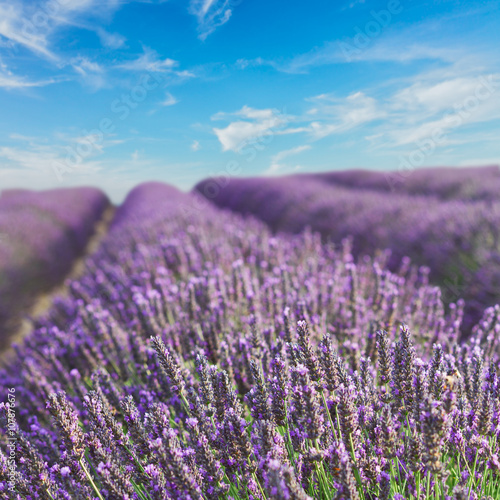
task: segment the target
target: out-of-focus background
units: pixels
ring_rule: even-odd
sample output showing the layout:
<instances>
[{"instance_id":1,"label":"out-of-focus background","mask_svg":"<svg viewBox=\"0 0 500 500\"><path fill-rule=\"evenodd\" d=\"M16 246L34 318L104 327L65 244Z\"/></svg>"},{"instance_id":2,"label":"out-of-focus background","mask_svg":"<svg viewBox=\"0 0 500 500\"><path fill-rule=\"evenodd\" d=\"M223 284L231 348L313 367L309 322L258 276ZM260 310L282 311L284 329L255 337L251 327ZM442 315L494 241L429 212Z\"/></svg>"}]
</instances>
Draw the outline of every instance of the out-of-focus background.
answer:
<instances>
[{"instance_id":1,"label":"out-of-focus background","mask_svg":"<svg viewBox=\"0 0 500 500\"><path fill-rule=\"evenodd\" d=\"M101 187L114 202L120 202L135 185L145 180L161 180L187 191L202 179L214 175L263 176L357 168L397 171L405 175L424 166L482 166L499 164L498 140L500 111L499 2L458 1L350 0L335 2L318 0L306 5L275 0L63 1L0 1L0 187L40 189L86 185Z\"/></svg>"}]
</instances>

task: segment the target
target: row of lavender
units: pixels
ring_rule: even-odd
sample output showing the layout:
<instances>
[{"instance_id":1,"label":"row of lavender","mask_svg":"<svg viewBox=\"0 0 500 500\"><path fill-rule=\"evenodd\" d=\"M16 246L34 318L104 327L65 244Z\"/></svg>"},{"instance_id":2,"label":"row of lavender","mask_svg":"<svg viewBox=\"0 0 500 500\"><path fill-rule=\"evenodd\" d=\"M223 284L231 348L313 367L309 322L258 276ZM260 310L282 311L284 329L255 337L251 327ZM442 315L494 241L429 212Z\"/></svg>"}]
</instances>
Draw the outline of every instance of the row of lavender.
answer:
<instances>
[{"instance_id":1,"label":"row of lavender","mask_svg":"<svg viewBox=\"0 0 500 500\"><path fill-rule=\"evenodd\" d=\"M385 172L362 170L334 171L315 174L305 174L303 178L311 178L334 185L360 189L367 189L385 192L396 192L414 195L434 196L443 199L498 201L500 191L500 166L488 166L486 167L470 167L466 168L444 167L413 169L409 168L391 172Z\"/></svg>"},{"instance_id":2,"label":"row of lavender","mask_svg":"<svg viewBox=\"0 0 500 500\"><path fill-rule=\"evenodd\" d=\"M7 336L7 331L13 328L20 312L26 309L38 293L45 291L56 284L66 275L75 259L81 254L94 231L96 222L102 217L104 211L109 205L109 201L101 191L91 188L77 188L37 192L22 190L4 191L0 198L0 338L3 342Z\"/></svg>"},{"instance_id":3,"label":"row of lavender","mask_svg":"<svg viewBox=\"0 0 500 500\"><path fill-rule=\"evenodd\" d=\"M218 206L254 216L265 222L275 231L298 233L308 226L326 238L337 242L352 235L355 255L372 254L378 249L390 248L392 253L389 266L393 271L407 255L415 262L430 267L433 281L443 288L446 303L464 297L467 303L464 329L467 334L486 308L500 301L500 199L483 201L443 200L436 196L412 196L402 193L387 193L365 189L352 189L331 184L306 176L292 176L281 178L253 179L210 179L202 182L194 189Z\"/></svg>"},{"instance_id":4,"label":"row of lavender","mask_svg":"<svg viewBox=\"0 0 500 500\"><path fill-rule=\"evenodd\" d=\"M156 184L137 188L129 195L100 251L87 260L85 275L70 284L71 297L56 301L49 315L42 319L1 378L3 383L1 413L0 490L4 499L94 499L343 499L498 498L500 491L500 463L497 440L500 429L500 383L496 369L500 360L500 308L490 309L464 345L457 343L464 305L460 302L445 313L439 289L429 286L427 272L405 261L395 274L385 268L386 253L354 263L347 241L338 249L307 231L299 236L274 236L260 223L207 207L199 211L199 199Z\"/></svg>"}]
</instances>

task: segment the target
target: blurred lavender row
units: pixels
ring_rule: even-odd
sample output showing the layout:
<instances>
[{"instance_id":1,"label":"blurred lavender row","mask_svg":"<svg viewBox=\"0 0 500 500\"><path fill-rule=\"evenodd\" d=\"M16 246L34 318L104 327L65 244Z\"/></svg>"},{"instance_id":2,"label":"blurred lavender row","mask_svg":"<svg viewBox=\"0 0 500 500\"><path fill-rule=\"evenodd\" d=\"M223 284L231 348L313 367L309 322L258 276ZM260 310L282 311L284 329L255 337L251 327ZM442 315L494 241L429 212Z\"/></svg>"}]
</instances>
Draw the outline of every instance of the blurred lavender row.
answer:
<instances>
[{"instance_id":1,"label":"blurred lavender row","mask_svg":"<svg viewBox=\"0 0 500 500\"><path fill-rule=\"evenodd\" d=\"M275 236L260 222L207 206L201 211L196 197L156 183L136 188L126 200L100 250L86 259L86 273L69 283L70 297L57 300L0 376L4 387L15 389L15 425L7 426L13 409L0 403L0 492L5 499L117 499L152 500L175 499L329 499L462 499L498 498L500 466L497 442L500 426L500 382L496 368L500 359L500 308L490 308L464 345L457 342L464 310L461 300L445 312L440 290L428 284L428 269L415 267L406 259L394 274L386 269L387 252L355 262L348 239L336 247L310 232ZM8 438L13 436L17 470L10 483ZM5 403L8 391L2 390L0 396Z\"/></svg>"},{"instance_id":2,"label":"blurred lavender row","mask_svg":"<svg viewBox=\"0 0 500 500\"><path fill-rule=\"evenodd\" d=\"M306 175L277 178L240 179L208 179L196 185L195 190L219 207L259 218L274 231L298 233L307 227L320 233L324 239L339 242L345 237L352 236L354 255L372 254L378 249L391 249L389 268L394 270L409 256L413 262L430 267L432 281L442 287L445 302L452 302L463 296L467 303L463 328L465 334L470 334L472 326L477 322L486 308L500 301L500 200L474 201L458 199L443 200L433 195L409 195L402 192L388 193L375 190L341 187Z\"/></svg>"},{"instance_id":3,"label":"blurred lavender row","mask_svg":"<svg viewBox=\"0 0 500 500\"><path fill-rule=\"evenodd\" d=\"M443 199L472 200L486 200L498 201L500 193L500 166L487 166L485 167L441 167L413 169L409 168L393 172L382 172L363 170L336 171L313 174L304 174L299 177L315 179L334 185L360 189L368 189L386 192L396 192L414 195L434 196Z\"/></svg>"},{"instance_id":4,"label":"blurred lavender row","mask_svg":"<svg viewBox=\"0 0 500 500\"><path fill-rule=\"evenodd\" d=\"M94 231L96 223L102 216L109 204L107 197L99 190L92 188L77 188L73 189L61 189L39 192L24 190L11 190L3 191L0 197L0 340L4 341L8 330L15 328L21 311L25 310L32 302L35 296L60 282L69 271L76 258L80 256Z\"/></svg>"}]
</instances>

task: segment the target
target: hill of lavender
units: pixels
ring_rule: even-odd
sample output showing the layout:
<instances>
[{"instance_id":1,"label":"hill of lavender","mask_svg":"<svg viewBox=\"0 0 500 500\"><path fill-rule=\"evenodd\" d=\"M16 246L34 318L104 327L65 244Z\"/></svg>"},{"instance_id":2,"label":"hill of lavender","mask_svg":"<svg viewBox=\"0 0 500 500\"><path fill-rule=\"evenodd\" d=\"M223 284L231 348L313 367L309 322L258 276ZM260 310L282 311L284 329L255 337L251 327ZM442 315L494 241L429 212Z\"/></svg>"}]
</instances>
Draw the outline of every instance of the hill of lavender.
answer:
<instances>
[{"instance_id":1,"label":"hill of lavender","mask_svg":"<svg viewBox=\"0 0 500 500\"><path fill-rule=\"evenodd\" d=\"M455 302L459 297L466 299L465 320L462 328L467 336L486 308L500 302L500 192L497 188L500 175L498 167L459 170L454 176L452 170L432 169L415 172L396 190L392 191L386 176L395 174L348 172L290 176L279 178L229 179L208 179L196 185L195 190L217 206L262 220L275 232L299 233L308 227L322 235L324 241L339 242L348 237L352 238L354 255L372 255L378 250L390 249L389 268L395 271L407 257L415 263L429 268L432 282L442 287L444 302Z\"/></svg>"},{"instance_id":2,"label":"hill of lavender","mask_svg":"<svg viewBox=\"0 0 500 500\"><path fill-rule=\"evenodd\" d=\"M91 188L79 188L36 192L25 190L13 190L3 191L0 197L0 343L4 344L10 332L17 327L21 314L27 311L37 295L48 290L61 281L68 272L76 258L81 254L94 231L96 222L101 218L109 203L108 199L101 191Z\"/></svg>"},{"instance_id":3,"label":"hill of lavender","mask_svg":"<svg viewBox=\"0 0 500 500\"><path fill-rule=\"evenodd\" d=\"M202 202L196 194L184 194L168 186L154 183L134 188L118 211L98 251L86 258L83 275L68 282L68 295L57 299L0 374L0 494L5 499L263 500L352 499L491 499L500 497L500 460L498 442L500 423L500 383L496 369L500 360L500 306L488 308L465 342L459 340L464 313L464 301L453 301L445 309L441 290L429 283L432 273L406 259L393 271L387 269L388 252L355 258L349 239L337 246L309 230L276 234L255 218L245 218ZM272 189L239 191L246 203L288 204L273 220L298 231L297 217L308 218L276 183ZM309 194L313 206L317 181L300 190L293 179L285 187ZM356 205L349 190L334 191L349 208ZM411 198L417 210L429 199Z\"/></svg>"},{"instance_id":4,"label":"hill of lavender","mask_svg":"<svg viewBox=\"0 0 500 500\"><path fill-rule=\"evenodd\" d=\"M386 192L398 192L413 195L435 196L441 199L476 200L485 200L498 201L500 194L500 166L488 166L486 167L470 167L466 168L446 167L422 168L415 170L403 170L392 172L382 172L363 170L334 171L315 174L302 174L301 178L310 178L334 185L362 189L368 189Z\"/></svg>"}]
</instances>

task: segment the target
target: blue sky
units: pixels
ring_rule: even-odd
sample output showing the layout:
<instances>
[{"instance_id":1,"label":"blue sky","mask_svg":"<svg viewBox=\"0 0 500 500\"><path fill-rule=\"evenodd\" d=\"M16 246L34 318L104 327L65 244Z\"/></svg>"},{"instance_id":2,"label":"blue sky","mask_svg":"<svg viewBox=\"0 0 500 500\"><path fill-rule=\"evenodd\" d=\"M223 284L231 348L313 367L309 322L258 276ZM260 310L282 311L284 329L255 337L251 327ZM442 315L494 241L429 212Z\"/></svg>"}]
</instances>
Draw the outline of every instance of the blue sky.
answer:
<instances>
[{"instance_id":1,"label":"blue sky","mask_svg":"<svg viewBox=\"0 0 500 500\"><path fill-rule=\"evenodd\" d=\"M385 169L409 172L416 167L436 165L483 165L500 163L500 2L369 0L290 2L271 0L169 0L165 1L87 0L0 0L0 188L21 187L37 189L78 185L96 185L106 190L115 201L120 201L131 187L145 180L158 179L188 190L201 178L217 174L247 176L354 168Z\"/></svg>"}]
</instances>

